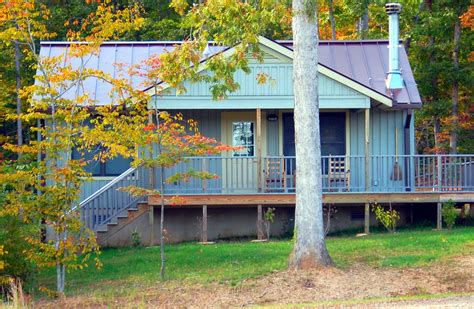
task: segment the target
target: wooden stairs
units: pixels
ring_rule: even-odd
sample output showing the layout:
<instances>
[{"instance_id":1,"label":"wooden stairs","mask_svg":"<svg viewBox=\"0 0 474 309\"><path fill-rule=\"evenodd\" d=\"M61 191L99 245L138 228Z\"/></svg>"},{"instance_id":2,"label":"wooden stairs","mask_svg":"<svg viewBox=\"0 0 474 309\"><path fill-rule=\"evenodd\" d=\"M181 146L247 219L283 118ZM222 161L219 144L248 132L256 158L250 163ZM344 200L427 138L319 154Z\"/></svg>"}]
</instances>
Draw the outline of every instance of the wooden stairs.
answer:
<instances>
[{"instance_id":1,"label":"wooden stairs","mask_svg":"<svg viewBox=\"0 0 474 309\"><path fill-rule=\"evenodd\" d=\"M97 240L98 244L103 247L116 247L129 246L133 245L132 233L139 232L140 225L148 227L149 217L149 207L147 202L139 202L135 208L130 208L125 210L120 213L108 223L98 226L96 230ZM141 224L143 220L145 224ZM140 240L143 244L143 239Z\"/></svg>"}]
</instances>

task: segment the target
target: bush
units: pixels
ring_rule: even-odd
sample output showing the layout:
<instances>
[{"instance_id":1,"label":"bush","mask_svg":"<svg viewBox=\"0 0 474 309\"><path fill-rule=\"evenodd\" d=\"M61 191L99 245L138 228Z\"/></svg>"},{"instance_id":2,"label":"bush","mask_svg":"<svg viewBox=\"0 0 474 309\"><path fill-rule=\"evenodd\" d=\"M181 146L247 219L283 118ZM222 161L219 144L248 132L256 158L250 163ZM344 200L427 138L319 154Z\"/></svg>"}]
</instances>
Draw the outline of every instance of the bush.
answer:
<instances>
[{"instance_id":1,"label":"bush","mask_svg":"<svg viewBox=\"0 0 474 309\"><path fill-rule=\"evenodd\" d=\"M399 221L400 217L399 213L395 210L390 209L388 210L384 210L384 209L380 204L376 203L372 205L372 210L375 214L376 218L389 232L394 233L398 221Z\"/></svg>"},{"instance_id":2,"label":"bush","mask_svg":"<svg viewBox=\"0 0 474 309\"><path fill-rule=\"evenodd\" d=\"M455 202L451 200L442 204L442 216L445 223L449 230L450 229L454 226L454 225L458 215L455 206Z\"/></svg>"},{"instance_id":3,"label":"bush","mask_svg":"<svg viewBox=\"0 0 474 309\"><path fill-rule=\"evenodd\" d=\"M12 279L14 282L24 281L31 278L35 272L34 264L28 260L24 251L30 247L26 239L29 238L40 238L40 224L22 222L21 213L13 214L7 211L5 206L6 204L5 195L13 190L7 181L0 182L0 183L0 264L0 290L4 293L10 293ZM17 164L13 162L4 162L0 167L0 173L7 172L12 169L29 169L32 165L24 164Z\"/></svg>"},{"instance_id":4,"label":"bush","mask_svg":"<svg viewBox=\"0 0 474 309\"><path fill-rule=\"evenodd\" d=\"M31 278L35 273L35 269L34 264L29 261L24 253L29 245L25 239L28 237L38 237L34 235L39 235L39 229L35 229L33 225L24 223L16 217L9 216L0 217L0 242L2 245L2 255L0 258L2 266L0 269L0 282L0 289L4 291L9 291L11 282L11 279L25 281Z\"/></svg>"},{"instance_id":5,"label":"bush","mask_svg":"<svg viewBox=\"0 0 474 309\"><path fill-rule=\"evenodd\" d=\"M133 247L137 247L141 246L141 236L137 229L135 228L131 235L132 241L132 243Z\"/></svg>"}]
</instances>

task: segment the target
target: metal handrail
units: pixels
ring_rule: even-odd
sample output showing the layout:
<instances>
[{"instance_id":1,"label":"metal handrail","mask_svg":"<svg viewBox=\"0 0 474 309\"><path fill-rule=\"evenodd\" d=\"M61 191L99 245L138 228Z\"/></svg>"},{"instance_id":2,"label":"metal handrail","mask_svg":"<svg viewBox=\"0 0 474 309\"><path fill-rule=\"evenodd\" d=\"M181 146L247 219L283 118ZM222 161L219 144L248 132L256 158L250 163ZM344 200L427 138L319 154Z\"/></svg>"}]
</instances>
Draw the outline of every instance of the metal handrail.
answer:
<instances>
[{"instance_id":1,"label":"metal handrail","mask_svg":"<svg viewBox=\"0 0 474 309\"><path fill-rule=\"evenodd\" d=\"M138 169L136 167L132 167L127 170L106 184L98 190L82 201L80 202L78 206L79 208L88 203L92 200L106 191L121 180L133 173Z\"/></svg>"},{"instance_id":2,"label":"metal handrail","mask_svg":"<svg viewBox=\"0 0 474 309\"><path fill-rule=\"evenodd\" d=\"M129 193L119 191L120 187L126 187L131 185L144 186L148 186L148 180L145 174L147 172L142 166L130 168L115 178L72 208L70 212L77 210L81 210L81 219L88 228L95 229L99 226L109 223L116 218L124 211L139 203L142 197L134 198Z\"/></svg>"}]
</instances>

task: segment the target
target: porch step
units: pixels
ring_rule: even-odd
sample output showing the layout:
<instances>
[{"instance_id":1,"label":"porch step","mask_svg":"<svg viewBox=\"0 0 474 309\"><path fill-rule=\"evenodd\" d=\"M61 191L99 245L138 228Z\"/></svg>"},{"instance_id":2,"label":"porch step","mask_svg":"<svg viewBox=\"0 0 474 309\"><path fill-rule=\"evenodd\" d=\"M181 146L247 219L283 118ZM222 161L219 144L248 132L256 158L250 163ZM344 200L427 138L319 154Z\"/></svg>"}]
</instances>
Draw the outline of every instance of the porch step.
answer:
<instances>
[{"instance_id":1,"label":"porch step","mask_svg":"<svg viewBox=\"0 0 474 309\"><path fill-rule=\"evenodd\" d=\"M96 230L97 240L98 244L105 247L110 245L111 238L115 238L113 242L115 246L118 243L123 243L123 245L131 245L131 233L129 230L127 233L127 227L135 220L143 215L148 213L148 203L142 202L137 204L137 207L131 208L124 211L118 215L110 222L106 224L99 226Z\"/></svg>"}]
</instances>

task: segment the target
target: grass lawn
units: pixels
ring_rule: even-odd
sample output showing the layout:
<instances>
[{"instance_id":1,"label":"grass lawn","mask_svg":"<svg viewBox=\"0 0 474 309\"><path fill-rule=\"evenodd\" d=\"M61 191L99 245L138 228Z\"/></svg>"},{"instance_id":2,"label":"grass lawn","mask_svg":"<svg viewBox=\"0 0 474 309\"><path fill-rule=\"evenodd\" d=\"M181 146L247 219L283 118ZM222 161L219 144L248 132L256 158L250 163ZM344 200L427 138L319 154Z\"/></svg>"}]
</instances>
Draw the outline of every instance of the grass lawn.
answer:
<instances>
[{"instance_id":1,"label":"grass lawn","mask_svg":"<svg viewBox=\"0 0 474 309\"><path fill-rule=\"evenodd\" d=\"M285 269L292 246L292 242L287 240L264 243L238 242L225 242L205 246L193 243L166 246L167 266L167 278L179 284L184 282L205 284L211 282L217 282L234 285L245 279L253 278ZM407 230L392 234L374 234L364 237L334 237L327 240L328 249L338 267L345 268L358 263L362 263L377 267L393 267L420 266L462 255L474 254L474 226L446 231L421 230L411 231ZM143 248L104 249L101 258L104 267L100 270L91 267L83 271L68 273L66 280L66 295L80 295L91 293L96 296L102 295L111 297L145 287L159 280L160 260L160 252L159 247ZM37 290L40 286L54 289L55 279L54 269L41 272L30 290Z\"/></svg>"}]
</instances>

